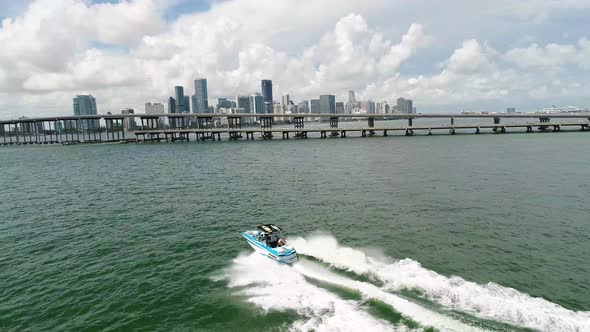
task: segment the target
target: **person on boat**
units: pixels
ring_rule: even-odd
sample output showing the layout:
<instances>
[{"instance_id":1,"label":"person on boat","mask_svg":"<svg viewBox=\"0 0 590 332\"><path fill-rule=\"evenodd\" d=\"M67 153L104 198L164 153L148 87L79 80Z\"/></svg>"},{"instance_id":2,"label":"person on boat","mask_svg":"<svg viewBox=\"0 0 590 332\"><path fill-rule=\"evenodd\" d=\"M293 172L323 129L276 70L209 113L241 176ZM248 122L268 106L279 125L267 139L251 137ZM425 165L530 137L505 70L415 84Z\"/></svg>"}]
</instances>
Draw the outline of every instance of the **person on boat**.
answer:
<instances>
[{"instance_id":1,"label":"person on boat","mask_svg":"<svg viewBox=\"0 0 590 332\"><path fill-rule=\"evenodd\" d=\"M277 235L273 233L270 233L267 237L267 242L266 242L269 247L273 248L277 247L277 245L279 241L279 239Z\"/></svg>"},{"instance_id":2,"label":"person on boat","mask_svg":"<svg viewBox=\"0 0 590 332\"><path fill-rule=\"evenodd\" d=\"M280 240L279 238L278 245L280 247L281 247L285 245L286 243L286 241L285 240L281 238Z\"/></svg>"}]
</instances>

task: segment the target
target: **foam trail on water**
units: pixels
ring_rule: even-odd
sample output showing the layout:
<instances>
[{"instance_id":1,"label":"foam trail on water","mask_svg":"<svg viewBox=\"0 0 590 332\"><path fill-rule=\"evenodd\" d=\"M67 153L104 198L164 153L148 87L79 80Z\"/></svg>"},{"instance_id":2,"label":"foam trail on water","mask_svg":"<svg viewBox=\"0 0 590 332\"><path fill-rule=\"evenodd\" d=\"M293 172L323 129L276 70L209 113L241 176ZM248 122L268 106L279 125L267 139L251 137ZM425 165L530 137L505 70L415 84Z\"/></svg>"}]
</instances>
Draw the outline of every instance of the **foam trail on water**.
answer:
<instances>
[{"instance_id":1,"label":"foam trail on water","mask_svg":"<svg viewBox=\"0 0 590 332\"><path fill-rule=\"evenodd\" d=\"M278 264L256 252L246 256L242 255L234 259L232 266L226 272L230 287L240 287L238 294L245 297L247 301L266 311L280 311L293 310L307 319L296 321L291 329L297 331L405 331L409 330L404 326L394 326L375 318L362 310L357 302L344 300L328 291L307 282L303 276L295 271L289 266Z\"/></svg>"},{"instance_id":2,"label":"foam trail on water","mask_svg":"<svg viewBox=\"0 0 590 332\"><path fill-rule=\"evenodd\" d=\"M308 239L296 238L290 241L299 253L312 256L336 267L347 269L356 273L370 275L378 278L386 284L386 288L391 290L408 289L418 290L430 299L450 309L457 309L474 315L478 317L545 331L560 331L567 332L590 331L590 312L578 312L566 309L556 304L541 298L535 298L511 288L505 287L492 283L482 285L465 280L459 277L447 277L422 267L419 263L410 259L389 262L366 254L361 250L340 246L334 237L324 235L312 237Z\"/></svg>"},{"instance_id":3,"label":"foam trail on water","mask_svg":"<svg viewBox=\"0 0 590 332\"><path fill-rule=\"evenodd\" d=\"M449 317L435 312L395 295L386 292L374 285L369 283L357 281L335 274L316 263L302 261L294 265L294 269L307 277L322 281L342 287L359 291L367 298L376 299L386 303L390 305L403 315L412 319L425 326L433 326L442 331L479 331L480 329L464 324Z\"/></svg>"}]
</instances>

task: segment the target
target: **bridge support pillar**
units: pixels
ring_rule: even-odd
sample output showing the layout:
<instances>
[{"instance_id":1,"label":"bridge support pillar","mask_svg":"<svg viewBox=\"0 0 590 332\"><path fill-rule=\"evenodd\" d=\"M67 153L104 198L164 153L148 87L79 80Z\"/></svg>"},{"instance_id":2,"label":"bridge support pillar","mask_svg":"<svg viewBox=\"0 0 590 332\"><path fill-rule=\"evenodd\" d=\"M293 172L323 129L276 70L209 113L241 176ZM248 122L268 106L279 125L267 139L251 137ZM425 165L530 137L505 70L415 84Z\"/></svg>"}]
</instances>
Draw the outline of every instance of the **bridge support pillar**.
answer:
<instances>
[{"instance_id":1,"label":"bridge support pillar","mask_svg":"<svg viewBox=\"0 0 590 332\"><path fill-rule=\"evenodd\" d=\"M340 135L342 137L347 137L347 133L346 130L341 130Z\"/></svg>"},{"instance_id":2,"label":"bridge support pillar","mask_svg":"<svg viewBox=\"0 0 590 332\"><path fill-rule=\"evenodd\" d=\"M455 135L456 133L455 128L451 128L450 130L450 134L452 135Z\"/></svg>"},{"instance_id":3,"label":"bridge support pillar","mask_svg":"<svg viewBox=\"0 0 590 332\"><path fill-rule=\"evenodd\" d=\"M338 127L339 118L337 117L330 117L330 128L335 130L332 131L331 134L332 137L340 135L338 130L336 130Z\"/></svg>"},{"instance_id":4,"label":"bridge support pillar","mask_svg":"<svg viewBox=\"0 0 590 332\"><path fill-rule=\"evenodd\" d=\"M240 132L238 131L233 131L231 130L241 129L242 127L242 118L240 117L228 117L228 128L230 129L229 134L229 139L232 140L236 140L242 137Z\"/></svg>"},{"instance_id":5,"label":"bridge support pillar","mask_svg":"<svg viewBox=\"0 0 590 332\"><path fill-rule=\"evenodd\" d=\"M405 132L405 136L413 136L414 133L412 129L407 128Z\"/></svg>"},{"instance_id":6,"label":"bridge support pillar","mask_svg":"<svg viewBox=\"0 0 590 332\"><path fill-rule=\"evenodd\" d=\"M273 136L271 131L267 131L264 129L272 129L273 119L272 117L260 117L260 121L262 132L262 138L267 139L271 139Z\"/></svg>"},{"instance_id":7,"label":"bridge support pillar","mask_svg":"<svg viewBox=\"0 0 590 332\"><path fill-rule=\"evenodd\" d=\"M556 132L560 131L560 125L554 125L553 127L553 131Z\"/></svg>"},{"instance_id":8,"label":"bridge support pillar","mask_svg":"<svg viewBox=\"0 0 590 332\"><path fill-rule=\"evenodd\" d=\"M18 123L15 123L14 126L14 131L16 135L16 144L19 145L20 145L19 128Z\"/></svg>"},{"instance_id":9,"label":"bridge support pillar","mask_svg":"<svg viewBox=\"0 0 590 332\"><path fill-rule=\"evenodd\" d=\"M385 128L383 131L383 136L386 137L388 136L388 132Z\"/></svg>"},{"instance_id":10,"label":"bridge support pillar","mask_svg":"<svg viewBox=\"0 0 590 332\"><path fill-rule=\"evenodd\" d=\"M330 117L330 128L338 128L338 117Z\"/></svg>"},{"instance_id":11,"label":"bridge support pillar","mask_svg":"<svg viewBox=\"0 0 590 332\"><path fill-rule=\"evenodd\" d=\"M500 123L500 119L502 118L496 117L492 118L494 119L494 125L496 125L493 129L493 130L496 134L500 129L500 126L498 126Z\"/></svg>"},{"instance_id":12,"label":"bridge support pillar","mask_svg":"<svg viewBox=\"0 0 590 332\"><path fill-rule=\"evenodd\" d=\"M212 126L212 117L198 117L197 120L197 127L200 129L210 129Z\"/></svg>"},{"instance_id":13,"label":"bridge support pillar","mask_svg":"<svg viewBox=\"0 0 590 332\"><path fill-rule=\"evenodd\" d=\"M373 117L369 117L368 120L368 126L371 128L375 127L374 126L375 119Z\"/></svg>"},{"instance_id":14,"label":"bridge support pillar","mask_svg":"<svg viewBox=\"0 0 590 332\"><path fill-rule=\"evenodd\" d=\"M113 125L114 127L114 123L113 119L105 119L106 131L107 142L114 141L114 130ZM67 139L67 136L66 137Z\"/></svg>"},{"instance_id":15,"label":"bridge support pillar","mask_svg":"<svg viewBox=\"0 0 590 332\"><path fill-rule=\"evenodd\" d=\"M408 118L408 126L411 127L413 126L413 118Z\"/></svg>"},{"instance_id":16,"label":"bridge support pillar","mask_svg":"<svg viewBox=\"0 0 590 332\"><path fill-rule=\"evenodd\" d=\"M432 129L430 128L429 127L427 135L431 136L432 134Z\"/></svg>"},{"instance_id":17,"label":"bridge support pillar","mask_svg":"<svg viewBox=\"0 0 590 332\"><path fill-rule=\"evenodd\" d=\"M477 127L475 133L476 134L480 134L480 127Z\"/></svg>"},{"instance_id":18,"label":"bridge support pillar","mask_svg":"<svg viewBox=\"0 0 590 332\"><path fill-rule=\"evenodd\" d=\"M450 118L451 122L451 126L454 126L455 124L455 119L452 117Z\"/></svg>"},{"instance_id":19,"label":"bridge support pillar","mask_svg":"<svg viewBox=\"0 0 590 332\"><path fill-rule=\"evenodd\" d=\"M81 130L79 126L78 127L79 121L77 120L75 120L75 126L76 134L78 143L81 143L82 142L80 136L80 130Z\"/></svg>"},{"instance_id":20,"label":"bridge support pillar","mask_svg":"<svg viewBox=\"0 0 590 332\"><path fill-rule=\"evenodd\" d=\"M262 129L268 129L272 128L272 117L260 117L260 124Z\"/></svg>"},{"instance_id":21,"label":"bridge support pillar","mask_svg":"<svg viewBox=\"0 0 590 332\"><path fill-rule=\"evenodd\" d=\"M297 129L303 129L304 127L304 117L303 117L298 116L293 118L294 128ZM301 137L303 136L301 131L294 133L294 137Z\"/></svg>"},{"instance_id":22,"label":"bridge support pillar","mask_svg":"<svg viewBox=\"0 0 590 332\"><path fill-rule=\"evenodd\" d=\"M295 129L303 129L304 127L304 117L294 117L293 120Z\"/></svg>"},{"instance_id":23,"label":"bridge support pillar","mask_svg":"<svg viewBox=\"0 0 590 332\"><path fill-rule=\"evenodd\" d=\"M241 129L242 126L241 117L228 117L228 128L231 129Z\"/></svg>"}]
</instances>

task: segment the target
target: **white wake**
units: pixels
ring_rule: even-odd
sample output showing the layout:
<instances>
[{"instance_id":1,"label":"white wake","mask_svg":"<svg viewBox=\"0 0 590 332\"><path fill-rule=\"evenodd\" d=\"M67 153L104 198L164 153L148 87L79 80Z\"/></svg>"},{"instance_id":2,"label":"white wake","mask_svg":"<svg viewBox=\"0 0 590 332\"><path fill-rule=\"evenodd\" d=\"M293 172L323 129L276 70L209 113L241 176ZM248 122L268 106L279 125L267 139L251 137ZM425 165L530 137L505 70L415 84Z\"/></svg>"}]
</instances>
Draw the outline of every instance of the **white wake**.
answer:
<instances>
[{"instance_id":1,"label":"white wake","mask_svg":"<svg viewBox=\"0 0 590 332\"><path fill-rule=\"evenodd\" d=\"M334 237L323 235L307 239L297 238L290 241L299 253L311 256L336 267L349 270L358 274L371 275L385 283L385 289L394 291L402 289L417 290L433 301L447 308L466 312L478 317L544 331L555 331L571 332L590 331L590 312L578 312L567 309L541 298L535 298L511 288L492 283L482 285L456 277L447 277L422 267L418 262L408 259L397 261L380 258L369 255L358 249L340 246ZM403 313L399 306L392 303L396 309ZM355 282L347 279L346 283ZM420 312L418 318L422 317Z\"/></svg>"},{"instance_id":2,"label":"white wake","mask_svg":"<svg viewBox=\"0 0 590 332\"><path fill-rule=\"evenodd\" d=\"M266 311L283 311L292 310L307 318L294 323L291 329L297 331L362 331L368 328L372 331L400 331L407 330L402 326L393 326L375 318L365 312L353 301L344 300L328 291L307 282L303 276L295 271L289 266L279 264L257 253L253 253L246 256L240 256L234 259L232 266L226 271L230 287L240 287L238 294L245 297L247 301Z\"/></svg>"},{"instance_id":3,"label":"white wake","mask_svg":"<svg viewBox=\"0 0 590 332\"><path fill-rule=\"evenodd\" d=\"M372 299L379 300L390 305L405 317L420 323L423 327L432 326L442 331L477 331L477 328L467 325L448 316L438 313L383 290L372 284L353 280L335 273L318 263L310 261L303 260L291 266L279 264L257 253L241 255L234 259L231 266L224 273L229 282L229 287L236 289L236 294L265 311L282 311L293 310L305 318L294 323L291 329L297 331L406 331L410 329L401 322L395 325L377 318L368 313L362 302L343 299L330 291L312 284L305 277L358 292L365 300Z\"/></svg>"}]
</instances>

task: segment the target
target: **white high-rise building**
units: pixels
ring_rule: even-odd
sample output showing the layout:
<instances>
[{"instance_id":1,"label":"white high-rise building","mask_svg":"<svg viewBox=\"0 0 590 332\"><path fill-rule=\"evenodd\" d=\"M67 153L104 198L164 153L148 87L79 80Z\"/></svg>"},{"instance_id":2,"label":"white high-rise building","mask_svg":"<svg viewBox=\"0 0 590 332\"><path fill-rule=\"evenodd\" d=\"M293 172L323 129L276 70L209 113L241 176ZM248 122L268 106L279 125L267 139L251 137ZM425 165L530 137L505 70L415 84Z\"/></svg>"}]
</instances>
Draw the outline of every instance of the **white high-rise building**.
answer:
<instances>
[{"instance_id":1,"label":"white high-rise building","mask_svg":"<svg viewBox=\"0 0 590 332\"><path fill-rule=\"evenodd\" d=\"M289 94L283 94L281 98L281 105L280 103L282 113L286 113L288 110L290 102L290 98ZM276 110L276 105L275 108ZM275 112L276 114L276 111Z\"/></svg>"},{"instance_id":2,"label":"white high-rise building","mask_svg":"<svg viewBox=\"0 0 590 332\"><path fill-rule=\"evenodd\" d=\"M356 104L355 92L352 90L351 89L348 93L349 99L348 101L354 104L355 102Z\"/></svg>"},{"instance_id":3,"label":"white high-rise building","mask_svg":"<svg viewBox=\"0 0 590 332\"><path fill-rule=\"evenodd\" d=\"M401 97L397 99L397 109L399 113L406 114L410 114L414 113L413 101L410 99L406 99L402 97Z\"/></svg>"},{"instance_id":4,"label":"white high-rise building","mask_svg":"<svg viewBox=\"0 0 590 332\"><path fill-rule=\"evenodd\" d=\"M165 108L164 104L160 103L152 103L149 102L145 103L145 113L148 115L164 114L165 112ZM164 120L161 116L158 121L160 126L164 127Z\"/></svg>"},{"instance_id":5,"label":"white high-rise building","mask_svg":"<svg viewBox=\"0 0 590 332\"><path fill-rule=\"evenodd\" d=\"M161 103L152 103L148 102L146 103L145 104L145 113L149 115L160 114L164 114L165 112L165 108L163 104Z\"/></svg>"},{"instance_id":6,"label":"white high-rise building","mask_svg":"<svg viewBox=\"0 0 590 332\"><path fill-rule=\"evenodd\" d=\"M381 102L378 102L376 105L376 113L379 114L385 114L389 113L389 106L387 102L385 101Z\"/></svg>"},{"instance_id":7,"label":"white high-rise building","mask_svg":"<svg viewBox=\"0 0 590 332\"><path fill-rule=\"evenodd\" d=\"M348 114L349 114L353 113L353 110L358 107L358 104L356 100L355 93L352 89L348 93L348 100L344 106L344 112Z\"/></svg>"},{"instance_id":8,"label":"white high-rise building","mask_svg":"<svg viewBox=\"0 0 590 332\"><path fill-rule=\"evenodd\" d=\"M366 101L361 101L360 104L360 109L364 111L366 113L373 114L377 113L376 112L375 102L374 102L370 100Z\"/></svg>"},{"instance_id":9,"label":"white high-rise building","mask_svg":"<svg viewBox=\"0 0 590 332\"><path fill-rule=\"evenodd\" d=\"M290 98L289 94L283 94L282 97L282 105L286 106L290 104Z\"/></svg>"}]
</instances>

